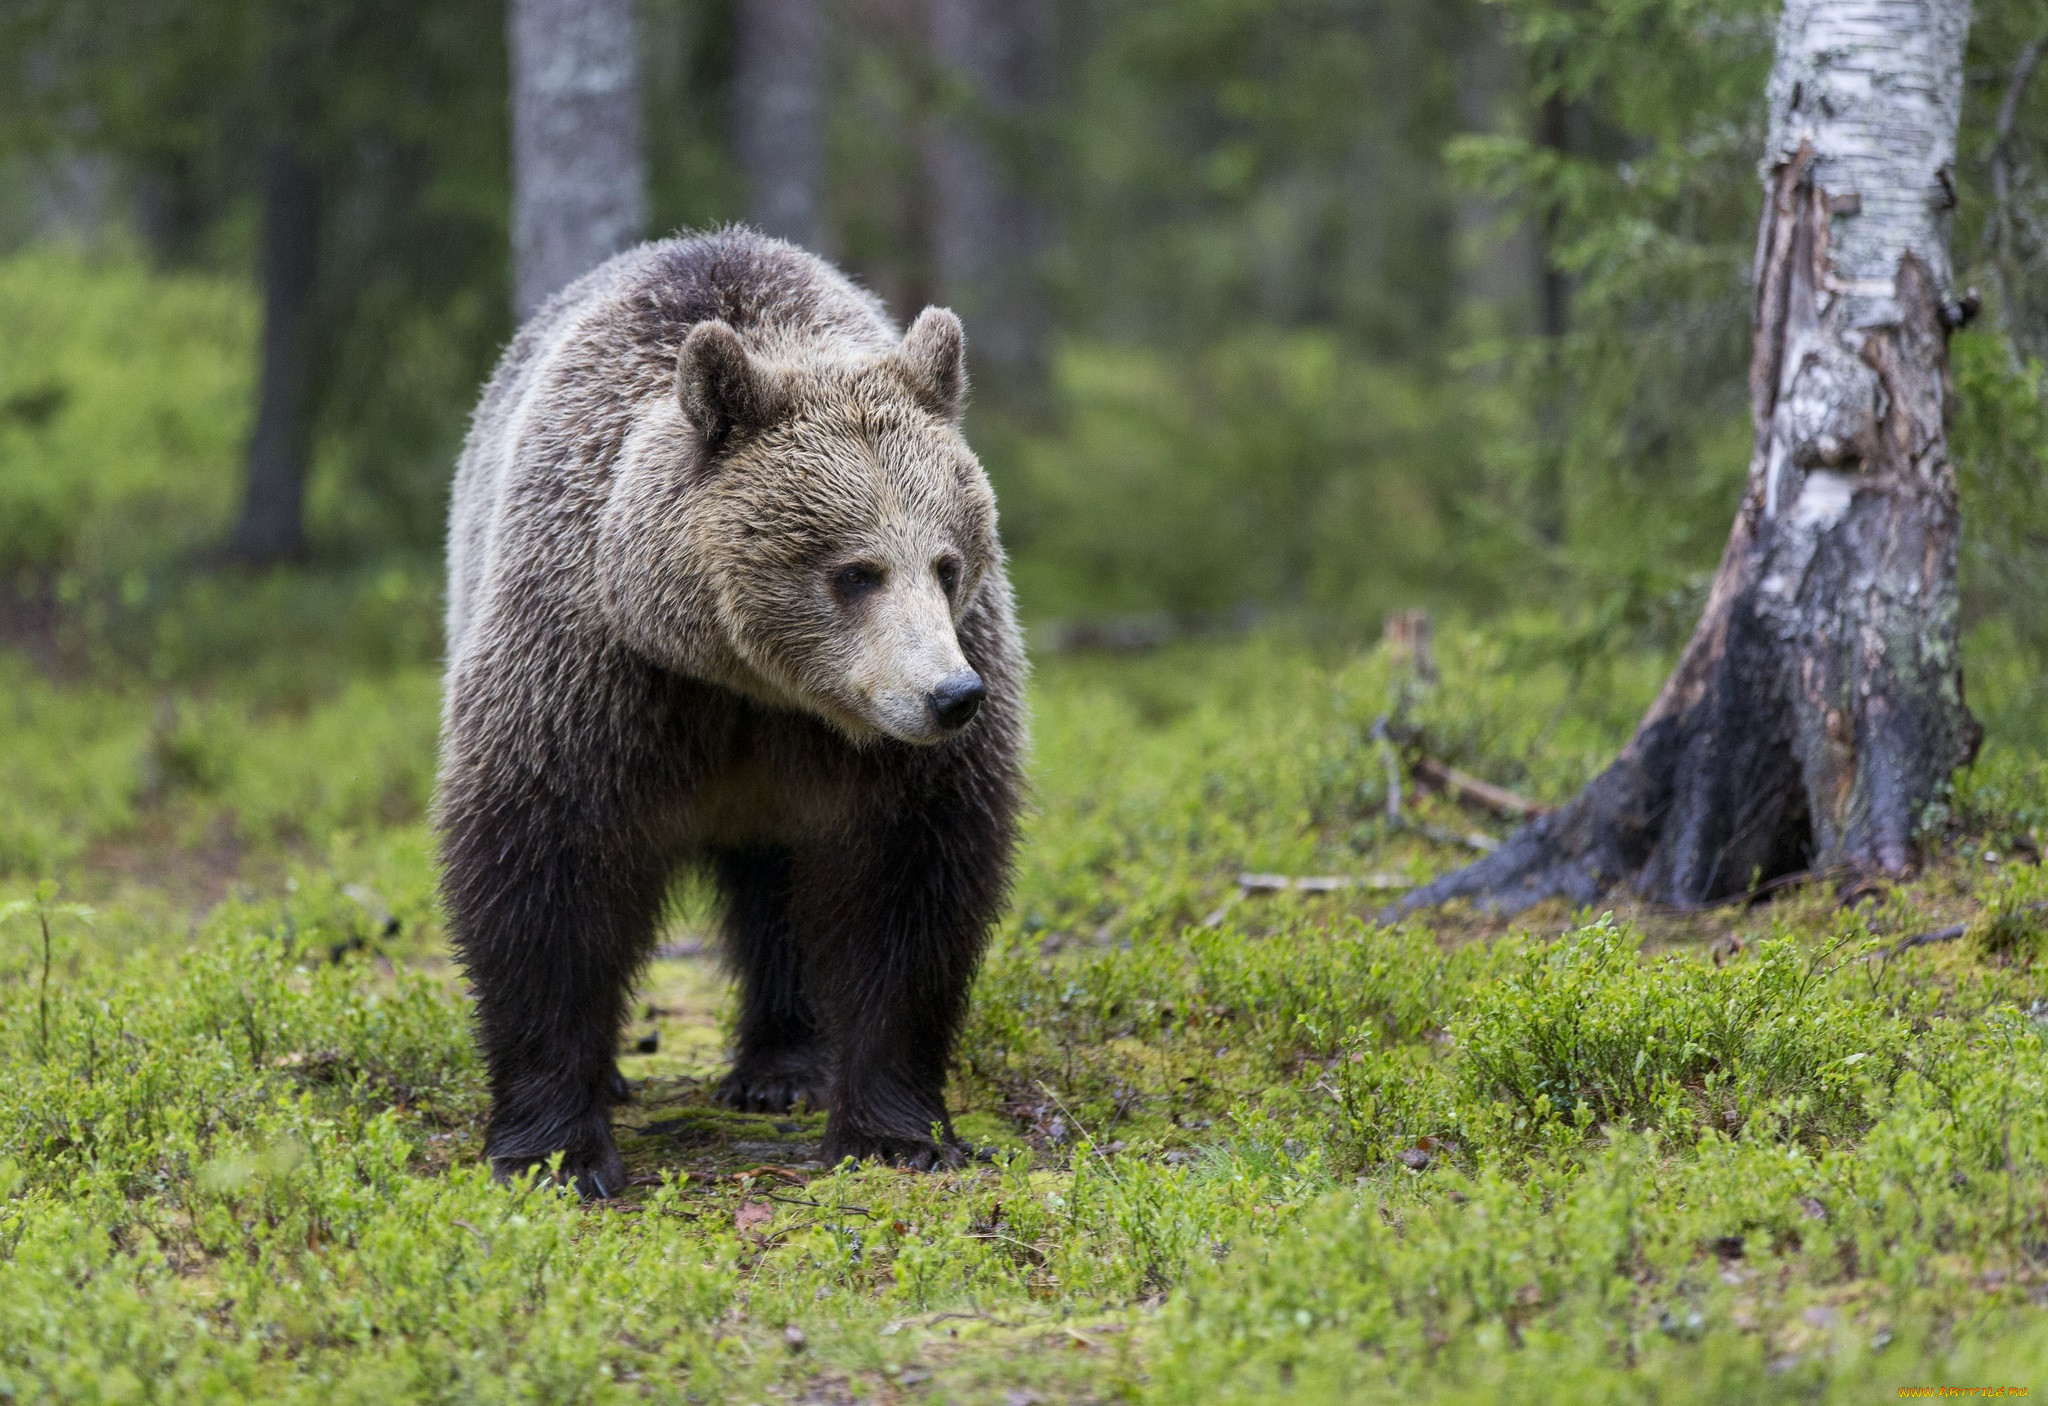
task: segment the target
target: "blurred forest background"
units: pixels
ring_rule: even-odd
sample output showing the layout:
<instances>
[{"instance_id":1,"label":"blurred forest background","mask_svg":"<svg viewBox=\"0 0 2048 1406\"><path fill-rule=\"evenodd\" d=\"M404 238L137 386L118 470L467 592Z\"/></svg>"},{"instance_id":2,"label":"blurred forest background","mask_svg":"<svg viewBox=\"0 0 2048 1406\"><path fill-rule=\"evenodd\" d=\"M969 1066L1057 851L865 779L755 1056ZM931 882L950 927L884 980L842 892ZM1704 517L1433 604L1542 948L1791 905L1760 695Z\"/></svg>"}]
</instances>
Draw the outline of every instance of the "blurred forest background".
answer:
<instances>
[{"instance_id":1,"label":"blurred forest background","mask_svg":"<svg viewBox=\"0 0 2048 1406\"><path fill-rule=\"evenodd\" d=\"M629 12L644 164L643 234L750 220L814 245L874 288L900 319L944 301L967 316L978 376L972 430L996 481L1027 619L1204 629L1275 616L1344 635L1372 631L1389 608L1422 604L1468 618L1531 608L1553 622L1540 648L1582 660L1683 641L1723 542L1749 453L1745 375L1765 77L1778 5L1758 0L643 0ZM513 326L507 17L501 0L5 0L0 35L0 628L54 666L138 665L167 683L246 657L293 630L367 663L428 660L438 648L438 558L450 469L474 395ZM1981 0L1972 26L1954 244L1960 283L1983 289L1987 313L1954 343L1972 648L2036 653L2048 646L2048 435L2040 358L2048 349L2048 81L2033 78L2048 23L2042 0ZM299 360L272 372L270 417L258 426L265 299L302 317ZM305 481L291 523L251 524L245 476L280 469Z\"/></svg>"}]
</instances>

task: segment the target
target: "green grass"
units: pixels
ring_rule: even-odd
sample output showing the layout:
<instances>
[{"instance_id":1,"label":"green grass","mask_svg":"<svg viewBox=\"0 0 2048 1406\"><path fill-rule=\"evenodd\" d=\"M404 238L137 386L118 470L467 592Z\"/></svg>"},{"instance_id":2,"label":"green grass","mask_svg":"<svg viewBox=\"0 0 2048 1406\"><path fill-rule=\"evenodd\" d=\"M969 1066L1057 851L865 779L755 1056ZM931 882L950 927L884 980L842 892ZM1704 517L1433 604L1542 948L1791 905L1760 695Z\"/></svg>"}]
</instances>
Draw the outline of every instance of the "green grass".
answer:
<instances>
[{"instance_id":1,"label":"green grass","mask_svg":"<svg viewBox=\"0 0 2048 1406\"><path fill-rule=\"evenodd\" d=\"M2048 1006L2034 903L2048 888L2024 847L2048 810L2035 685L1995 634L1972 640L1973 697L1993 737L1958 789L1943 853L1919 880L1845 913L1821 891L1703 915L1532 913L1514 929L1461 912L1387 929L1370 921L1384 891L1237 898L1240 870L1422 878L1465 853L1385 823L1384 769L1370 729L1390 697L1382 658L1276 634L1125 659L1050 658L1036 675L1035 801L1014 901L983 969L952 1099L988 1162L938 1176L815 1165L820 1116L739 1116L713 1106L729 992L707 956L704 896L685 885L629 1039L657 1035L658 1051L624 1057L637 1094L618 1121L635 1188L623 1199L585 1207L544 1186L495 1187L477 1164L483 1095L461 983L447 961L424 822L437 700L427 648L368 645L424 608L405 580L362 583L313 628L225 665L50 677L0 655L0 1175L0 1401L1403 1401L1864 1401L1904 1386L2048 1385ZM1541 621L1443 632L1444 681L1415 713L1435 753L1546 798L1564 797L1609 755L1660 678L1663 660L1625 657L1580 678L1543 659ZM261 637L227 597L175 624L226 640ZM1500 828L1437 797L1409 798L1409 814L1444 829ZM1966 940L1886 957L1900 934L1969 918ZM290 619L293 586L245 606Z\"/></svg>"},{"instance_id":2,"label":"green grass","mask_svg":"<svg viewBox=\"0 0 2048 1406\"><path fill-rule=\"evenodd\" d=\"M128 575L119 587L132 594L145 589L141 572L175 553L218 538L231 508L233 471L247 419L257 304L242 281L198 275L157 275L129 252L93 256L52 245L0 258L0 501L0 576L61 561L70 572L91 576Z\"/></svg>"}]
</instances>

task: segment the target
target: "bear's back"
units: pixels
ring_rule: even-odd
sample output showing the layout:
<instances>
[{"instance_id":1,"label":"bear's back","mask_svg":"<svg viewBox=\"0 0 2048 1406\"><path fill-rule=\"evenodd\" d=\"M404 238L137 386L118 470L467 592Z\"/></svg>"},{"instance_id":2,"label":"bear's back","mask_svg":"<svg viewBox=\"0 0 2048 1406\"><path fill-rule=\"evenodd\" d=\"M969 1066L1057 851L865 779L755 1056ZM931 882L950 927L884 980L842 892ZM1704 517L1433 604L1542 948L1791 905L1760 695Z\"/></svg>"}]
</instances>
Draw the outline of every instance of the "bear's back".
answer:
<instances>
[{"instance_id":1,"label":"bear's back","mask_svg":"<svg viewBox=\"0 0 2048 1406\"><path fill-rule=\"evenodd\" d=\"M452 660L461 645L504 538L536 511L550 521L550 540L594 533L611 467L639 418L655 401L673 397L675 357L691 326L713 319L725 321L756 351L771 357L876 355L895 345L899 335L879 301L826 262L788 243L736 227L705 234L652 242L622 253L557 293L520 329L498 364L472 417L451 497L448 557L447 650Z\"/></svg>"}]
</instances>

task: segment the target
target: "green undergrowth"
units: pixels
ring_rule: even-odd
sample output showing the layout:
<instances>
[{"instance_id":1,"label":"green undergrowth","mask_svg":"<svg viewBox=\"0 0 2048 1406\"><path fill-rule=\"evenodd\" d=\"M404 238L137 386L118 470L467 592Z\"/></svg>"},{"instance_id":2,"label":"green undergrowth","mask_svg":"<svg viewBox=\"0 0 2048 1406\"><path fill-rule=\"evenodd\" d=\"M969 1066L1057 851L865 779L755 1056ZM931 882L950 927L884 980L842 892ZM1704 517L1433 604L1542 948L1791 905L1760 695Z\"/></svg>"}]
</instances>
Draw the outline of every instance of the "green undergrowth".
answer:
<instances>
[{"instance_id":1,"label":"green undergrowth","mask_svg":"<svg viewBox=\"0 0 2048 1406\"><path fill-rule=\"evenodd\" d=\"M64 246L47 246L0 258L0 464L0 584L11 585L17 572L61 562L77 577L131 576L126 588L139 591L142 570L218 536L232 506L234 464L247 417L258 301L240 280L194 274L164 275L125 251L93 256Z\"/></svg>"},{"instance_id":2,"label":"green undergrowth","mask_svg":"<svg viewBox=\"0 0 2048 1406\"><path fill-rule=\"evenodd\" d=\"M271 665L59 680L8 655L0 743L0 1401L1862 1401L1909 1386L2048 1386L2048 1007L2038 846L2048 795L2030 681L1991 636L1973 638L1973 695L1991 738L1938 820L1924 876L1845 911L1823 887L1706 914L1532 912L1513 926L1457 911L1386 927L1373 914L1401 885L1459 863L1498 822L1407 786L1395 821L1374 723L1390 706L1384 657L1272 632L1133 658L1051 657L1035 676L1034 802L1013 901L980 977L951 1100L985 1160L939 1175L817 1164L820 1115L734 1115L710 1102L729 998L706 954L702 897L684 893L626 1033L628 1196L585 1207L545 1184L493 1185L478 1164L484 1097L463 987L444 950L425 825L436 702L431 666L407 657L313 668L295 691ZM1664 660L1626 657L1575 673L1524 620L1439 634L1443 680L1402 715L1414 747L1543 799L1563 799L1610 755L1661 678ZM1244 893L1242 871L1354 879L1329 893ZM1955 923L1962 938L1900 951L1903 936Z\"/></svg>"}]
</instances>

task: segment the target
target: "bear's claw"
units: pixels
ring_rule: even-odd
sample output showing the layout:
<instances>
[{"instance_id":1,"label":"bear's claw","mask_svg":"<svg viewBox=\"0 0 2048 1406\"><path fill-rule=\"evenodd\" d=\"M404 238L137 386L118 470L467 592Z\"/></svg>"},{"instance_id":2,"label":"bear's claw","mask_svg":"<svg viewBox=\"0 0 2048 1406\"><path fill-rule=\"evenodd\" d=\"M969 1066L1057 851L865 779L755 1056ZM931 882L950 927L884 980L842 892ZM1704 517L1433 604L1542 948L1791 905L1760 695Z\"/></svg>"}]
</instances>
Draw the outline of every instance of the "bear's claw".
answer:
<instances>
[{"instance_id":1,"label":"bear's claw","mask_svg":"<svg viewBox=\"0 0 2048 1406\"><path fill-rule=\"evenodd\" d=\"M720 1084L714 1094L716 1100L738 1111L757 1113L786 1113L802 1102L818 1110L828 1106L825 1094L829 1082L820 1070L807 1063L773 1063L750 1067L735 1068Z\"/></svg>"},{"instance_id":2,"label":"bear's claw","mask_svg":"<svg viewBox=\"0 0 2048 1406\"><path fill-rule=\"evenodd\" d=\"M974 1157L974 1150L949 1135L943 1142L934 1142L930 1137L904 1136L880 1132L830 1129L824 1144L823 1159L830 1166L849 1158L861 1161L871 1160L918 1171L952 1170L966 1165Z\"/></svg>"},{"instance_id":3,"label":"bear's claw","mask_svg":"<svg viewBox=\"0 0 2048 1406\"><path fill-rule=\"evenodd\" d=\"M563 1150L559 1167L551 1179L557 1184L570 1186L585 1200L604 1199L621 1194L627 1186L627 1170L608 1131L606 1130L575 1147ZM508 1181L536 1167L545 1168L552 1156L490 1153L493 1175L500 1181Z\"/></svg>"}]
</instances>

